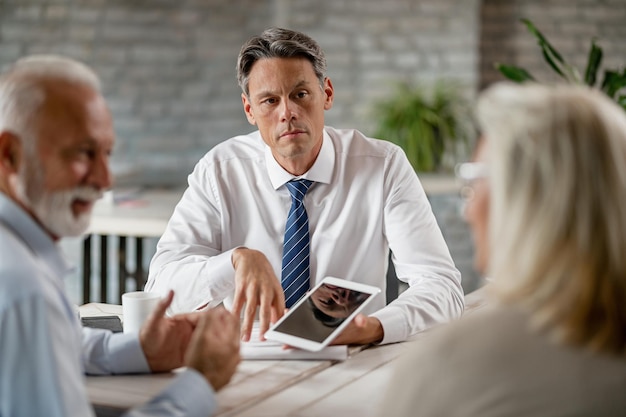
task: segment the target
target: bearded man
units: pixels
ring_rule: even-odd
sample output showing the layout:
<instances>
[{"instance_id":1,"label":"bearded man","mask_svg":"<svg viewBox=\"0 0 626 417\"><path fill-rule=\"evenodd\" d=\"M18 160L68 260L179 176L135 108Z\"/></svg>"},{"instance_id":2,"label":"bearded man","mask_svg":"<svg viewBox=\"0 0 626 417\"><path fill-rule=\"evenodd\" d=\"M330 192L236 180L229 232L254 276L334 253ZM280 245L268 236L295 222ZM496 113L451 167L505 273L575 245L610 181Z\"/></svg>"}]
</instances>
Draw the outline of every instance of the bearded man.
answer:
<instances>
[{"instance_id":1,"label":"bearded man","mask_svg":"<svg viewBox=\"0 0 626 417\"><path fill-rule=\"evenodd\" d=\"M79 235L87 231L94 202L113 184L108 162L115 140L112 121L95 74L81 63L60 57L38 56L20 60L0 77L0 416L39 416L60 417L93 415L84 385L84 374L156 372L187 366L159 396L128 415L208 416L216 407L214 391L226 385L239 363L239 320L224 309L211 311L207 314L165 317L165 311L172 301L174 293L169 293L160 303L139 334L114 334L106 330L81 328L73 307L64 292L63 279L69 269L57 245L59 238Z\"/></svg>"}]
</instances>

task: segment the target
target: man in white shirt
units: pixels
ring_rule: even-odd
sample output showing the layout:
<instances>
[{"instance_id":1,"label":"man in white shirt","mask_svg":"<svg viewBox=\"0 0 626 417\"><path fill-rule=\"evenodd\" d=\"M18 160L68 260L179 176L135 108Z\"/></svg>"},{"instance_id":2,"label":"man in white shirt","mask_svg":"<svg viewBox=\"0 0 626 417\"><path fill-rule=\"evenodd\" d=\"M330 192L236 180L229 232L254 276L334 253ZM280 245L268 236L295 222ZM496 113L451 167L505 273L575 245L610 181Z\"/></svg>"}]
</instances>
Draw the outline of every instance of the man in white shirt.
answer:
<instances>
[{"instance_id":1,"label":"man in white shirt","mask_svg":"<svg viewBox=\"0 0 626 417\"><path fill-rule=\"evenodd\" d=\"M0 77L0 416L84 417L93 415L84 384L84 374L157 372L187 366L162 393L146 404L127 413L136 416L207 416L216 409L215 392L229 381L239 361L239 319L222 308L204 313L165 317L164 313L174 298L171 291L161 302L138 334L114 334L106 330L82 328L72 305L65 294L63 280L70 268L62 256L58 241L61 237L81 235L88 227L93 204L112 183L108 163L114 143L112 122L95 74L85 66L73 60L51 56L36 56L20 60Z\"/></svg>"},{"instance_id":2,"label":"man in white shirt","mask_svg":"<svg viewBox=\"0 0 626 417\"><path fill-rule=\"evenodd\" d=\"M326 74L326 62L319 44L303 33L273 27L243 45L238 60L238 81L243 91L242 100L247 119L258 131L230 139L216 146L201 159L189 177L189 186L172 216L151 263L147 289L162 292L175 289L179 296L170 307L175 311L188 311L218 305L223 301L238 315L243 309L242 340L248 340L257 308L261 334L303 293L291 294L293 286L303 286L305 291L328 275L385 288L389 248L399 278L411 287L387 306L383 295L374 300L336 340L337 344L387 343L400 341L425 328L460 316L464 306L460 275L451 258L420 182L401 149L389 142L367 138L357 130L338 130L324 125L324 111L333 107L334 87ZM306 232L297 236L303 244L296 248L299 257L290 258L292 210L305 220L293 228ZM293 264L304 265L296 278L292 278L290 268ZM299 279L303 275L307 278L303 285Z\"/></svg>"}]
</instances>

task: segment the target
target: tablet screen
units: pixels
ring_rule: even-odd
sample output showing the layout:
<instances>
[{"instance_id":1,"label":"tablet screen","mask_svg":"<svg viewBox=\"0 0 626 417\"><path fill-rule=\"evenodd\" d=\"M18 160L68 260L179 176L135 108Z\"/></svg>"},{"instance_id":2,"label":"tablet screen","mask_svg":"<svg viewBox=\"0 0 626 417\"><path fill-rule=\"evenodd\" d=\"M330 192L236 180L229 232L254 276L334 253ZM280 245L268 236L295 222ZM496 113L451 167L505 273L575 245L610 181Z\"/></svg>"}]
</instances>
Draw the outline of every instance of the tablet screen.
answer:
<instances>
[{"instance_id":1,"label":"tablet screen","mask_svg":"<svg viewBox=\"0 0 626 417\"><path fill-rule=\"evenodd\" d=\"M289 313L287 317L274 328L275 331L310 340L320 343L330 336L335 329L339 326L360 306L369 298L373 296L372 294L325 283L323 283L306 295L304 300L296 305Z\"/></svg>"}]
</instances>

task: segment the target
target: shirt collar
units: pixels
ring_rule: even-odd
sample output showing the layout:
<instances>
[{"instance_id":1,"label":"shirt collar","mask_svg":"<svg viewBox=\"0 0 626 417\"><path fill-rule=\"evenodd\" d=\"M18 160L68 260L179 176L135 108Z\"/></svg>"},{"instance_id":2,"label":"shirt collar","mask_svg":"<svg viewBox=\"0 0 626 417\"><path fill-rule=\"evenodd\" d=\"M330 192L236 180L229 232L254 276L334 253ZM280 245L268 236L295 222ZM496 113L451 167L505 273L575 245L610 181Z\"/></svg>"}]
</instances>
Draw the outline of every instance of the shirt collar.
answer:
<instances>
[{"instance_id":1,"label":"shirt collar","mask_svg":"<svg viewBox=\"0 0 626 417\"><path fill-rule=\"evenodd\" d=\"M71 267L62 255L60 249L47 232L26 212L18 205L4 194L0 192L0 223L4 223L6 227L14 233L33 253L47 264L52 269L56 272L56 276L63 277L70 271Z\"/></svg>"},{"instance_id":2,"label":"shirt collar","mask_svg":"<svg viewBox=\"0 0 626 417\"><path fill-rule=\"evenodd\" d=\"M272 184L276 190L288 182L295 178L302 178L317 182L328 184L331 182L335 163L335 150L334 145L328 133L324 129L322 146L318 155L314 163L310 169L300 177L296 177L280 166L273 156L269 146L265 145L265 155L266 165L269 177Z\"/></svg>"}]
</instances>

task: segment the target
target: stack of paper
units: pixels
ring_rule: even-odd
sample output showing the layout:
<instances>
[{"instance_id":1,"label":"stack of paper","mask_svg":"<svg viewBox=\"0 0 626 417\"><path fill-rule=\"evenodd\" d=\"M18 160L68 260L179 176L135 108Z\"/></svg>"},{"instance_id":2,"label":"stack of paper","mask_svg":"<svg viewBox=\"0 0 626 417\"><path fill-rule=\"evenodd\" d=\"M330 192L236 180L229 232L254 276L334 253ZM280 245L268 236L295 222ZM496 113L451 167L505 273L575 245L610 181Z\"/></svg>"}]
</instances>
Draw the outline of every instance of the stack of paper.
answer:
<instances>
[{"instance_id":1,"label":"stack of paper","mask_svg":"<svg viewBox=\"0 0 626 417\"><path fill-rule=\"evenodd\" d=\"M251 339L251 341L241 343L240 352L242 359L248 360L252 359L261 360L280 360L284 359L301 360L343 360L347 359L349 355L348 346L342 345L328 346L319 351L313 352L295 348L285 348L284 344L271 341L258 341L258 339Z\"/></svg>"},{"instance_id":2,"label":"stack of paper","mask_svg":"<svg viewBox=\"0 0 626 417\"><path fill-rule=\"evenodd\" d=\"M252 331L250 341L241 343L240 352L242 359L271 360L280 360L284 359L301 360L346 360L354 349L361 350L357 347L353 347L349 349L347 345L338 345L328 346L319 351L314 352L295 348L285 348L284 344L268 340L264 341L260 341L259 336L259 323L255 321Z\"/></svg>"}]
</instances>

